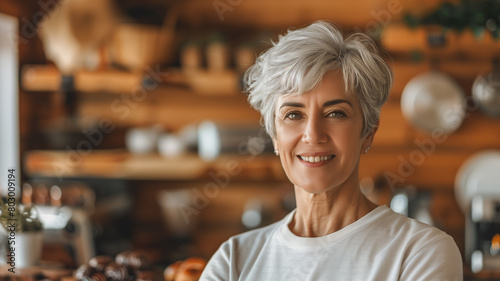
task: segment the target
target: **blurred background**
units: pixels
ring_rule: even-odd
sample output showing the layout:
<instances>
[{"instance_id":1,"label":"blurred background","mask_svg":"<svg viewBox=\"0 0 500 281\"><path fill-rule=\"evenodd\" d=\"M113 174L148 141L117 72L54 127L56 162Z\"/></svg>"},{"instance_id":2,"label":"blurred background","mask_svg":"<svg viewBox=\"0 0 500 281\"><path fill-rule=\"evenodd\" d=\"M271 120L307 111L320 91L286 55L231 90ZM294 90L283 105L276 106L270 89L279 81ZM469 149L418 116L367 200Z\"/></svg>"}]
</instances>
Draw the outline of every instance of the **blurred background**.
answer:
<instances>
[{"instance_id":1,"label":"blurred background","mask_svg":"<svg viewBox=\"0 0 500 281\"><path fill-rule=\"evenodd\" d=\"M395 80L387 103L382 110L379 128L370 151L360 159L361 190L373 201L435 226L451 235L461 250L466 278L489 279L500 278L500 72L500 1L384 0L323 1L205 0L59 0L1 0L0 5L0 43L1 147L3 195L7 194L4 174L8 167L19 167L17 197L25 204L37 204L45 225L42 258L75 267L96 255L114 255L125 250L142 250L155 263L164 265L191 256L211 257L221 243L233 235L277 221L295 207L292 189L273 150L269 139L259 124L259 114L250 107L242 90L242 75L255 58L290 28L299 28L317 20L333 21L346 32L365 32L379 44L394 72Z\"/></svg>"}]
</instances>

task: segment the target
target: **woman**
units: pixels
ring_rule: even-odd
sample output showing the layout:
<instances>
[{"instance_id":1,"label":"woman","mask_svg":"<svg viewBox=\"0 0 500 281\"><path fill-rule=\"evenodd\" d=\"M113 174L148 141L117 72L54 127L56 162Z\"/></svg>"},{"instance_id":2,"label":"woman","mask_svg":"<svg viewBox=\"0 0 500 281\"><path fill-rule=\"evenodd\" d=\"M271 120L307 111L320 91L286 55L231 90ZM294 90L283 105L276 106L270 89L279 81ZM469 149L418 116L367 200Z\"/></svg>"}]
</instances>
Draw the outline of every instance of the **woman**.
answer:
<instances>
[{"instance_id":1,"label":"woman","mask_svg":"<svg viewBox=\"0 0 500 281\"><path fill-rule=\"evenodd\" d=\"M378 206L367 199L361 192L359 186L359 160L361 155L368 152L378 125L380 110L388 96L393 77L389 67L379 54L373 40L362 34L353 34L345 39L336 27L324 22L317 22L307 27L290 32L279 38L279 42L258 58L256 63L246 73L250 104L261 112L265 126L273 142L287 176L294 185L297 207L283 219L269 226L232 237L222 245L209 262L200 280L427 280L462 280L462 263L460 254L452 238L438 229L398 214L385 206Z\"/></svg>"}]
</instances>

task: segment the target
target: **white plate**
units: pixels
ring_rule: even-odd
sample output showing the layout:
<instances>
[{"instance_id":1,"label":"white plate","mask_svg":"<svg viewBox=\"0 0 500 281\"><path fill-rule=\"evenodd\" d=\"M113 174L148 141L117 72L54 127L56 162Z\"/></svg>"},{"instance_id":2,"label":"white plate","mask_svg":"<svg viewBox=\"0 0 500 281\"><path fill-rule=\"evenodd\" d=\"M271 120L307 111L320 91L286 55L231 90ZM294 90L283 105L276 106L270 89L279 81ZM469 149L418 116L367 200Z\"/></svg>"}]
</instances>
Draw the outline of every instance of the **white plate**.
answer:
<instances>
[{"instance_id":1,"label":"white plate","mask_svg":"<svg viewBox=\"0 0 500 281\"><path fill-rule=\"evenodd\" d=\"M402 93L401 102L402 114L416 127L427 132L431 132L438 130L443 133L449 134L456 130L461 124L465 116L466 102L465 95L462 89L449 76L437 71L426 72L411 79L405 87Z\"/></svg>"},{"instance_id":2,"label":"white plate","mask_svg":"<svg viewBox=\"0 0 500 281\"><path fill-rule=\"evenodd\" d=\"M457 173L455 180L455 195L458 203L464 212L468 212L471 200L474 196L479 195L488 198L500 198L500 150L488 150L473 155L464 162Z\"/></svg>"}]
</instances>

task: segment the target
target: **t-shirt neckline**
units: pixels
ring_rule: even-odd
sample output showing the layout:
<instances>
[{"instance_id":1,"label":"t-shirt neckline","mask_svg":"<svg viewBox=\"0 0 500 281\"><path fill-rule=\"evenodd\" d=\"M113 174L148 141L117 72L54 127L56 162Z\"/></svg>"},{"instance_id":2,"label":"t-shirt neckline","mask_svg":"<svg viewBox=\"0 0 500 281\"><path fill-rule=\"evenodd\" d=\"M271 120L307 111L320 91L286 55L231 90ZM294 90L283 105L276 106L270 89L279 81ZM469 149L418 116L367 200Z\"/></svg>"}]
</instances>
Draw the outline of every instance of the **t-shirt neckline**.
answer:
<instances>
[{"instance_id":1,"label":"t-shirt neckline","mask_svg":"<svg viewBox=\"0 0 500 281\"><path fill-rule=\"evenodd\" d=\"M280 225L278 233L283 243L292 248L308 248L327 245L338 241L365 226L382 217L384 213L388 211L388 206L382 205L377 207L364 216L352 223L337 231L327 235L318 237L303 237L295 235L288 227L295 214L296 208L286 216Z\"/></svg>"}]
</instances>

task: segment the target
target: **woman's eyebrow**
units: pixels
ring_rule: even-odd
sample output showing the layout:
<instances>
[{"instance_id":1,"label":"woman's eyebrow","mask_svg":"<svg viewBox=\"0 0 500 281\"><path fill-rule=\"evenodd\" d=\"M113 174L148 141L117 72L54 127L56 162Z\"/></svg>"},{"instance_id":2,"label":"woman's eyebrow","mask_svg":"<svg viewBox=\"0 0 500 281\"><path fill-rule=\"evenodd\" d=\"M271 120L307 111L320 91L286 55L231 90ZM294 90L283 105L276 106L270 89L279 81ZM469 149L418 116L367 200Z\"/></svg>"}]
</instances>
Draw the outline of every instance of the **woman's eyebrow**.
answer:
<instances>
[{"instance_id":1,"label":"woman's eyebrow","mask_svg":"<svg viewBox=\"0 0 500 281\"><path fill-rule=\"evenodd\" d=\"M346 103L350 105L352 107L353 107L351 103L347 100L343 99L333 99L335 100L330 100L325 102L323 105L323 107L325 107L338 104L341 103Z\"/></svg>"},{"instance_id":2,"label":"woman's eyebrow","mask_svg":"<svg viewBox=\"0 0 500 281\"><path fill-rule=\"evenodd\" d=\"M304 104L296 102L284 102L280 107L280 109L286 106L294 107L298 107L301 108L305 107Z\"/></svg>"},{"instance_id":3,"label":"woman's eyebrow","mask_svg":"<svg viewBox=\"0 0 500 281\"><path fill-rule=\"evenodd\" d=\"M342 103L346 103L353 107L351 103L347 100L343 99L333 99L335 100L330 100L323 103L323 107L326 107ZM292 107L297 107L301 108L305 107L304 104L297 102L284 102L280 107L280 109L287 106Z\"/></svg>"}]
</instances>

